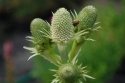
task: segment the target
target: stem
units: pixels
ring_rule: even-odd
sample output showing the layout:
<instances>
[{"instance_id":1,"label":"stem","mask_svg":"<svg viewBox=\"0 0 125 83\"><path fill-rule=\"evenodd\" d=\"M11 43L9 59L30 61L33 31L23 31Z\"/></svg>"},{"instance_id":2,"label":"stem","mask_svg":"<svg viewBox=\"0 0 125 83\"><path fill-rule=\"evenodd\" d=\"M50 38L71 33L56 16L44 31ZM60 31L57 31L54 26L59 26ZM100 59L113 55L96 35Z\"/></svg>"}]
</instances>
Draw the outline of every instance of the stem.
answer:
<instances>
[{"instance_id":1,"label":"stem","mask_svg":"<svg viewBox=\"0 0 125 83\"><path fill-rule=\"evenodd\" d=\"M69 58L70 63L71 62L75 59L77 58L77 54L81 48L82 44L83 45L85 41L84 38L82 41L78 42L77 42L76 38L73 42L73 43L69 56L68 54ZM86 37L88 38L89 34L90 36L91 31L90 30ZM78 29L78 31L79 31L79 30Z\"/></svg>"},{"instance_id":2,"label":"stem","mask_svg":"<svg viewBox=\"0 0 125 83\"><path fill-rule=\"evenodd\" d=\"M61 65L58 63L61 63L61 59L55 54L53 50L50 46L49 44L48 46L48 50L50 51L47 51L47 57L48 55L47 59L51 62L57 66Z\"/></svg>"},{"instance_id":3,"label":"stem","mask_svg":"<svg viewBox=\"0 0 125 83\"><path fill-rule=\"evenodd\" d=\"M66 50L66 45L57 44L58 46L58 47L62 61L64 62L62 63L66 63L68 58Z\"/></svg>"},{"instance_id":4,"label":"stem","mask_svg":"<svg viewBox=\"0 0 125 83\"><path fill-rule=\"evenodd\" d=\"M51 59L53 59L55 63L59 65L60 62L61 64L61 62L60 58L56 55L55 54L52 49L50 49L50 53L49 54ZM58 62L59 62L59 63L58 64Z\"/></svg>"},{"instance_id":5,"label":"stem","mask_svg":"<svg viewBox=\"0 0 125 83\"><path fill-rule=\"evenodd\" d=\"M68 56L69 56L69 60L70 62L75 61L78 55L76 54L80 52L78 51L82 48L81 47L85 42L84 38L82 41L78 42L76 41L78 40L74 40L71 50ZM87 38L89 35L88 33Z\"/></svg>"},{"instance_id":6,"label":"stem","mask_svg":"<svg viewBox=\"0 0 125 83\"><path fill-rule=\"evenodd\" d=\"M69 56L70 63L72 61L75 56L75 52L77 45L78 44L76 40L75 39L72 46Z\"/></svg>"}]
</instances>

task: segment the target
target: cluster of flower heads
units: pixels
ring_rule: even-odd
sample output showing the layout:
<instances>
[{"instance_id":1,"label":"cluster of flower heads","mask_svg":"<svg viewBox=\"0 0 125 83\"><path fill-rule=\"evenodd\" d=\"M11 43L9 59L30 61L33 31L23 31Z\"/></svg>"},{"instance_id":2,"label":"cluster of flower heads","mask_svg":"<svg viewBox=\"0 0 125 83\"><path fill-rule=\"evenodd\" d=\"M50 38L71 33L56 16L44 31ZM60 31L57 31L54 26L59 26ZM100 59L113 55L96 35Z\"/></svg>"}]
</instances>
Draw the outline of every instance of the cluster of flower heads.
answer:
<instances>
[{"instance_id":1,"label":"cluster of flower heads","mask_svg":"<svg viewBox=\"0 0 125 83\"><path fill-rule=\"evenodd\" d=\"M34 46L32 47L23 47L26 49L30 51L34 54L33 55L29 57L29 59L35 56L39 55L43 57L58 67L60 69L55 70L51 70L56 72L55 77L55 79L51 82L54 83L81 83L83 82L79 79L84 78L86 81L86 77L87 78L95 79L87 74L87 70L86 72L85 67L82 67L82 65L77 66L77 57L81 49L81 45L87 40L91 40L94 41L93 39L89 38L88 38L91 33L101 27L98 26L99 22L95 22L97 17L97 11L95 7L91 6L87 6L84 8L77 14L76 11L72 12L71 10L70 13L67 9L63 8L59 8L53 15L52 19L51 24L39 18L35 18L31 23L30 27L32 36L28 36L28 41L30 41L32 42ZM69 52L66 51L67 47L71 42L72 44L72 46ZM55 51L54 51L57 46L59 53L58 55Z\"/></svg>"}]
</instances>

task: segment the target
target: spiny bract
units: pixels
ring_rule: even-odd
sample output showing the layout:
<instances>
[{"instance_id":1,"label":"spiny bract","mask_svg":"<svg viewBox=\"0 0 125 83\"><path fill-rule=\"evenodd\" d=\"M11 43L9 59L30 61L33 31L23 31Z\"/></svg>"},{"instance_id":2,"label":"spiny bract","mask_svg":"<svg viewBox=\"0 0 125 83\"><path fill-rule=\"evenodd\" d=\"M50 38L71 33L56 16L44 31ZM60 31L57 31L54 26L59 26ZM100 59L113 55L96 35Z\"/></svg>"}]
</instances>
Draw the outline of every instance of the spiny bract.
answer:
<instances>
[{"instance_id":1,"label":"spiny bract","mask_svg":"<svg viewBox=\"0 0 125 83\"><path fill-rule=\"evenodd\" d=\"M57 77L50 83L84 83L80 80L82 79L86 80L86 78L94 79L96 79L86 74L89 72L86 70L85 71L86 66L84 67L82 67L82 64L78 65L77 66L77 62L74 63L76 64L70 63L62 64L59 68L58 70L51 70L57 73L53 76Z\"/></svg>"},{"instance_id":2,"label":"spiny bract","mask_svg":"<svg viewBox=\"0 0 125 83\"><path fill-rule=\"evenodd\" d=\"M64 8L61 8L57 10L55 14L53 14L52 22L51 26L52 40L53 42L60 43L64 43L62 44L67 43L72 40L73 36L73 29L74 27L72 21L72 17L71 17L69 12Z\"/></svg>"}]
</instances>

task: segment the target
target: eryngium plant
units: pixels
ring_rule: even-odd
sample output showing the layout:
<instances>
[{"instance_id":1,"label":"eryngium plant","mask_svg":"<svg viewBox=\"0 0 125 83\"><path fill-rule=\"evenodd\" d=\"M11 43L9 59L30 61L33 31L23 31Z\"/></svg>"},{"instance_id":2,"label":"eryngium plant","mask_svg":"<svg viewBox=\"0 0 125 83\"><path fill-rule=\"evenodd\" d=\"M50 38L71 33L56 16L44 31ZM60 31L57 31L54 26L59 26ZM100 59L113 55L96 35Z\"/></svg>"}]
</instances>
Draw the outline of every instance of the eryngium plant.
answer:
<instances>
[{"instance_id":1,"label":"eryngium plant","mask_svg":"<svg viewBox=\"0 0 125 83\"><path fill-rule=\"evenodd\" d=\"M54 77L55 75L55 79L50 83L84 83L81 81L82 77L85 81L87 79L85 78L95 79L87 74L88 72L89 71L85 70L86 66L82 67L82 64L78 65L78 60L77 58L81 49L81 47L84 43L86 40L90 40L94 41L93 39L89 38L88 38L91 33L101 27L97 27L99 23L97 22L96 21L97 15L97 11L95 7L91 6L87 6L81 10L80 13L77 14L75 10L74 12L70 11L70 12L64 8L59 8L53 15L51 24L50 24L39 18L35 18L31 23L30 29L31 31L32 36L30 37L26 37L30 39L27 40L32 42L34 46L32 47L23 47L26 49L30 51L34 54L33 55L29 57L29 59L35 56L39 55L43 57L49 61L53 64L57 66L57 69L52 69L50 70L55 72ZM67 53L67 47L71 42L72 46L71 48ZM58 54L54 51L57 46L58 48L59 54Z\"/></svg>"}]
</instances>

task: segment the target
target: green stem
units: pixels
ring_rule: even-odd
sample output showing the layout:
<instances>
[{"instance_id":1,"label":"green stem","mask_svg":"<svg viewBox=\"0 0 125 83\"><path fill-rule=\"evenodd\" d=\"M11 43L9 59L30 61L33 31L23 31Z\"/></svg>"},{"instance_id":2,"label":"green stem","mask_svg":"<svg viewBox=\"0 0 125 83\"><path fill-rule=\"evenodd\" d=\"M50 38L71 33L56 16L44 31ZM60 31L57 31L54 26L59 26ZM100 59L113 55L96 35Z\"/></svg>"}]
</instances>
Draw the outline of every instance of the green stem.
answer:
<instances>
[{"instance_id":1,"label":"green stem","mask_svg":"<svg viewBox=\"0 0 125 83\"><path fill-rule=\"evenodd\" d=\"M75 52L77 45L78 44L76 40L75 39L72 46L69 56L70 63L72 61L75 56Z\"/></svg>"},{"instance_id":2,"label":"green stem","mask_svg":"<svg viewBox=\"0 0 125 83\"><path fill-rule=\"evenodd\" d=\"M64 63L66 63L68 58L66 49L66 45L57 44L58 46L58 47L62 61Z\"/></svg>"},{"instance_id":3,"label":"green stem","mask_svg":"<svg viewBox=\"0 0 125 83\"><path fill-rule=\"evenodd\" d=\"M48 45L49 54L48 52L47 54L49 59L48 60L57 66L61 65L58 63L61 63L61 59L55 54L52 48Z\"/></svg>"}]
</instances>

